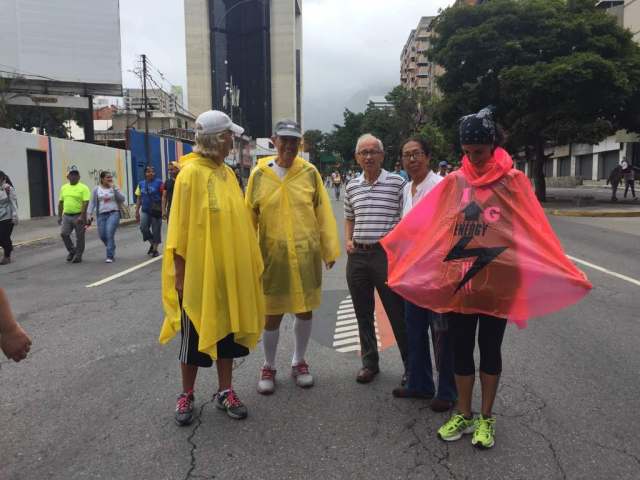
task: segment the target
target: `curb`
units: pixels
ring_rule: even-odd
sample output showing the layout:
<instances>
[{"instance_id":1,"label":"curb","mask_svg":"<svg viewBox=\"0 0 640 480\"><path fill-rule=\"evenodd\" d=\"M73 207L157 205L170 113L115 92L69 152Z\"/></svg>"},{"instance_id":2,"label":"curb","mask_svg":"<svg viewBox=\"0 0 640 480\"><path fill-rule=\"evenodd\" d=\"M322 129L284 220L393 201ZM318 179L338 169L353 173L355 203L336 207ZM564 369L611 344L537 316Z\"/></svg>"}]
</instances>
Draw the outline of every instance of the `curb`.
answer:
<instances>
[{"instance_id":1,"label":"curb","mask_svg":"<svg viewBox=\"0 0 640 480\"><path fill-rule=\"evenodd\" d=\"M49 235L47 236L40 237L33 239L27 240L19 242L13 244L13 247L16 248L27 246L45 241L54 239L54 237Z\"/></svg>"},{"instance_id":2,"label":"curb","mask_svg":"<svg viewBox=\"0 0 640 480\"><path fill-rule=\"evenodd\" d=\"M612 218L635 217L640 217L640 210L628 211L613 211L583 210L585 211L577 210L547 210L547 213L555 216L578 217L605 217Z\"/></svg>"},{"instance_id":3,"label":"curb","mask_svg":"<svg viewBox=\"0 0 640 480\"><path fill-rule=\"evenodd\" d=\"M54 239L57 238L52 235L45 235L47 236L38 237L36 238L13 243L13 247L16 248L24 247ZM135 219L127 219L121 220L119 226L126 226L131 225L137 223Z\"/></svg>"}]
</instances>

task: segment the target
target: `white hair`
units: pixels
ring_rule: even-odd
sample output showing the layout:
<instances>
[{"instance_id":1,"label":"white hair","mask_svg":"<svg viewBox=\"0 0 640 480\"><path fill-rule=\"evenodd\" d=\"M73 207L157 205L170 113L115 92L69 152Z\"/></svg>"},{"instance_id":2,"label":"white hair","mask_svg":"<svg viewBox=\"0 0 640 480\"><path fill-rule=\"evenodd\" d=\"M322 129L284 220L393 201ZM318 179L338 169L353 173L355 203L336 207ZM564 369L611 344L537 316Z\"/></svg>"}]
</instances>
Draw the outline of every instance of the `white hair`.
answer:
<instances>
[{"instance_id":1,"label":"white hair","mask_svg":"<svg viewBox=\"0 0 640 480\"><path fill-rule=\"evenodd\" d=\"M192 151L200 154L205 157L209 158L218 159L221 155L221 150L225 141L224 132L220 132L216 133L207 133L209 134L196 133L196 144Z\"/></svg>"},{"instance_id":2,"label":"white hair","mask_svg":"<svg viewBox=\"0 0 640 480\"><path fill-rule=\"evenodd\" d=\"M365 133L358 138L355 151L358 152L361 144L362 143L366 141L375 140L378 144L379 147L382 152L384 152L384 148L383 144L381 140L370 133Z\"/></svg>"}]
</instances>

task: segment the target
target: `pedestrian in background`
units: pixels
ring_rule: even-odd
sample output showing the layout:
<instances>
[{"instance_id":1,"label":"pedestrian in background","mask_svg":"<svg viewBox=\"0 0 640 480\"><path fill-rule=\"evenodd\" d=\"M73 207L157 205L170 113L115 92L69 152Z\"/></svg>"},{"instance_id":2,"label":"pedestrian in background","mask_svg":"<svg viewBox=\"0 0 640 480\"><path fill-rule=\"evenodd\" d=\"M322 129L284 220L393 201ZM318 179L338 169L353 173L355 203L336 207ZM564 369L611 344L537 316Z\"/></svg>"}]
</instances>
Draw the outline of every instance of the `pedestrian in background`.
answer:
<instances>
[{"instance_id":1,"label":"pedestrian in background","mask_svg":"<svg viewBox=\"0 0 640 480\"><path fill-rule=\"evenodd\" d=\"M293 327L295 339L293 356L291 362L291 373L299 387L306 388L313 386L314 379L310 372L305 356L312 329L312 311L320 307L322 284L322 263L328 269L332 268L340 253L338 232L329 197L323 186L321 177L315 166L298 156L302 135L299 124L291 120L277 122L272 140L278 152L277 156L262 159L250 177L246 194L246 201L257 227L264 264L263 286L266 302L266 321L263 339L265 358L257 388L260 394L271 394L275 391L276 355L280 332L280 324L285 313L291 313L296 316Z\"/></svg>"},{"instance_id":2,"label":"pedestrian in background","mask_svg":"<svg viewBox=\"0 0 640 480\"><path fill-rule=\"evenodd\" d=\"M136 221L140 223L140 228L144 242L149 242L150 246L147 252L147 254L155 258L159 255L158 248L161 242L162 217L163 215L162 202L162 198L164 187L163 181L155 177L155 171L153 166L149 165L144 169L145 180L140 181L135 192L137 198L136 203Z\"/></svg>"},{"instance_id":3,"label":"pedestrian in background","mask_svg":"<svg viewBox=\"0 0 640 480\"><path fill-rule=\"evenodd\" d=\"M331 174L332 183L334 190L336 200L340 200L340 190L341 192L342 179L341 175L338 170L336 170Z\"/></svg>"},{"instance_id":4,"label":"pedestrian in background","mask_svg":"<svg viewBox=\"0 0 640 480\"><path fill-rule=\"evenodd\" d=\"M394 173L400 176L405 180L408 181L409 177L407 173L403 168L402 164L400 162L396 162L394 169Z\"/></svg>"},{"instance_id":5,"label":"pedestrian in background","mask_svg":"<svg viewBox=\"0 0 640 480\"><path fill-rule=\"evenodd\" d=\"M92 218L96 218L99 236L106 248L106 256L105 263L114 263L116 247L115 240L115 234L120 222L120 207L125 201L125 197L115 185L112 173L108 171L102 171L100 174L100 184L94 188L88 210L88 215Z\"/></svg>"},{"instance_id":6,"label":"pedestrian in background","mask_svg":"<svg viewBox=\"0 0 640 480\"><path fill-rule=\"evenodd\" d=\"M612 193L611 202L617 202L617 191L619 185L623 179L622 165L617 165L610 173L606 183L611 185Z\"/></svg>"},{"instance_id":7,"label":"pedestrian in background","mask_svg":"<svg viewBox=\"0 0 640 480\"><path fill-rule=\"evenodd\" d=\"M446 320L442 315L405 300L405 316L408 344L408 381L406 387L399 387L393 390L393 396L400 398L417 398L432 399L431 409L437 412L447 411L452 408L457 396L453 370L453 353ZM412 180L404 186L403 199L403 217L407 215L415 205L443 180L441 176L433 172L430 167L431 159L431 151L426 141L421 138L410 138L401 147L403 164ZM438 386L436 390L433 378L433 372L429 342L429 330L431 330L431 337L438 376Z\"/></svg>"},{"instance_id":8,"label":"pedestrian in background","mask_svg":"<svg viewBox=\"0 0 640 480\"><path fill-rule=\"evenodd\" d=\"M374 289L378 292L389 319L399 348L405 371L400 382L403 386L406 382L407 348L406 327L404 317L404 300L387 286L387 256L379 241L394 228L401 218L403 207L403 190L406 182L402 177L381 168L385 157L382 141L370 134L365 134L358 139L356 147L356 158L363 171L361 175L350 182L347 187L344 201L346 250L348 254L347 271L347 281L358 323L360 337L362 366L355 379L360 383L370 383L379 372L379 358L374 321Z\"/></svg>"},{"instance_id":9,"label":"pedestrian in background","mask_svg":"<svg viewBox=\"0 0 640 480\"><path fill-rule=\"evenodd\" d=\"M169 163L168 172L168 177L165 183L165 187L162 194L162 203L163 219L168 220L170 212L172 201L175 182L180 170L180 163L177 161L173 161Z\"/></svg>"},{"instance_id":10,"label":"pedestrian in background","mask_svg":"<svg viewBox=\"0 0 640 480\"><path fill-rule=\"evenodd\" d=\"M91 196L91 192L88 186L80 182L80 174L77 166L73 165L68 170L67 178L69 182L61 187L59 196L58 215L58 224L62 226L61 231L61 236L68 252L67 262L77 263L81 263L83 254L85 247L85 231L87 224L87 210ZM75 246L71 238L71 233L75 230L76 241Z\"/></svg>"},{"instance_id":11,"label":"pedestrian in background","mask_svg":"<svg viewBox=\"0 0 640 480\"><path fill-rule=\"evenodd\" d=\"M25 331L17 322L11 310L8 299L4 290L0 287L0 348L8 359L18 362L26 358L32 344L31 340Z\"/></svg>"},{"instance_id":12,"label":"pedestrian in background","mask_svg":"<svg viewBox=\"0 0 640 480\"><path fill-rule=\"evenodd\" d=\"M176 182L163 262L162 285L165 318L160 337L161 343L166 343L180 331L182 340L179 355L182 378L182 390L175 409L175 421L180 425L188 425L193 421L194 388L199 367L210 368L215 360L218 374L218 389L214 397L214 405L235 420L246 418L247 410L232 387L233 359L246 356L256 345L264 324L264 302L260 280L263 266L255 232L234 172L223 162L233 145L233 135L240 135L244 130L221 111L206 111L195 120L196 144L193 152L186 156Z\"/></svg>"},{"instance_id":13,"label":"pedestrian in background","mask_svg":"<svg viewBox=\"0 0 640 480\"><path fill-rule=\"evenodd\" d=\"M450 173L448 161L442 161L440 163L439 161L439 166L438 175L442 177L444 177Z\"/></svg>"},{"instance_id":14,"label":"pedestrian in background","mask_svg":"<svg viewBox=\"0 0 640 480\"><path fill-rule=\"evenodd\" d=\"M636 170L640 170L640 169L631 165L626 161L621 162L622 169L622 173L625 183L624 198L627 198L628 191L631 189L633 199L636 199L635 188L635 178Z\"/></svg>"},{"instance_id":15,"label":"pedestrian in background","mask_svg":"<svg viewBox=\"0 0 640 480\"><path fill-rule=\"evenodd\" d=\"M16 192L10 179L3 171L0 171L0 246L3 250L3 257L0 261L0 265L8 265L11 261L11 255L13 248L11 237L14 228L18 223L18 209Z\"/></svg>"}]
</instances>

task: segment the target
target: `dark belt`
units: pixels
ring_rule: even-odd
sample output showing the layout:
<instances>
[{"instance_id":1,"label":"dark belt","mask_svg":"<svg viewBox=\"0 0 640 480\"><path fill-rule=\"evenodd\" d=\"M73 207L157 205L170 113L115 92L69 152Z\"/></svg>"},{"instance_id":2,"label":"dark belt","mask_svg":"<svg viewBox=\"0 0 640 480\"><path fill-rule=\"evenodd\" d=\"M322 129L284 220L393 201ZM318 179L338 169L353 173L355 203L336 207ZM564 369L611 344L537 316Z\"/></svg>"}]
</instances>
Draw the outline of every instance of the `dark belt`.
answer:
<instances>
[{"instance_id":1,"label":"dark belt","mask_svg":"<svg viewBox=\"0 0 640 480\"><path fill-rule=\"evenodd\" d=\"M362 250L375 250L380 249L382 248L380 243L376 242L371 244L363 244L355 241L353 242L354 248Z\"/></svg>"}]
</instances>

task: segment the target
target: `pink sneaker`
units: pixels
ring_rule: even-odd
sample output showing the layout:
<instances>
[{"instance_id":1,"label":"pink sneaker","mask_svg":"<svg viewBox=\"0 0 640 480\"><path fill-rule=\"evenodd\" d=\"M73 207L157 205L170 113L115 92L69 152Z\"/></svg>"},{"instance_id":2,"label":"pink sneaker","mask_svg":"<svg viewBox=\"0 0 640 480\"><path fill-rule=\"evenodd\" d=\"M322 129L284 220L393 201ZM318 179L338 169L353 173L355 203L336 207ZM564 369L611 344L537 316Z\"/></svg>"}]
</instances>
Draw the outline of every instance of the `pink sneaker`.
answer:
<instances>
[{"instance_id":1,"label":"pink sneaker","mask_svg":"<svg viewBox=\"0 0 640 480\"><path fill-rule=\"evenodd\" d=\"M304 360L298 364L293 366L292 367L292 375L295 379L298 386L302 388L311 388L314 384L314 377L310 374L308 365Z\"/></svg>"},{"instance_id":2,"label":"pink sneaker","mask_svg":"<svg viewBox=\"0 0 640 480\"><path fill-rule=\"evenodd\" d=\"M267 395L274 393L275 389L275 380L276 370L268 366L264 366L261 370L260 379L258 385L257 390L260 394Z\"/></svg>"}]
</instances>

